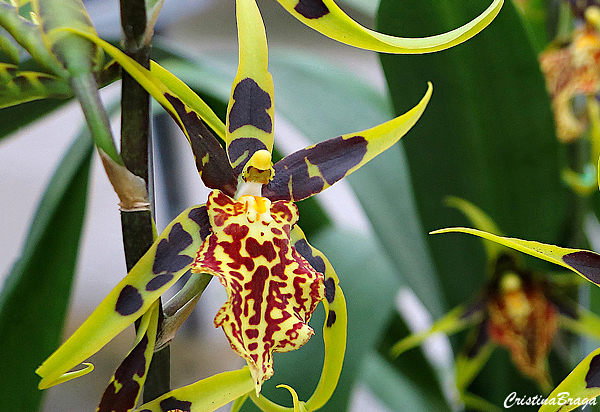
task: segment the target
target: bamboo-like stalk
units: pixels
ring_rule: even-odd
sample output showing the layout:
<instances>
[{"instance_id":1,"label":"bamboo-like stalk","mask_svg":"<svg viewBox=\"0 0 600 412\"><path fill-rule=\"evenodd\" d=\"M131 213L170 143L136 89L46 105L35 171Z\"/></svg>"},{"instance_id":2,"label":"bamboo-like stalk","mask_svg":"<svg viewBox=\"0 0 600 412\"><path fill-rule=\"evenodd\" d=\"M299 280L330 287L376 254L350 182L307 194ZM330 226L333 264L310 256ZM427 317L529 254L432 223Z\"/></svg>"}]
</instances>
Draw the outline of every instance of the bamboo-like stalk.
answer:
<instances>
[{"instance_id":1,"label":"bamboo-like stalk","mask_svg":"<svg viewBox=\"0 0 600 412\"><path fill-rule=\"evenodd\" d=\"M148 93L123 70L122 80L121 155L126 166L130 171L144 179L149 187L149 171L151 159L149 155L150 120L150 99ZM145 43L145 35L147 23L145 0L120 0L121 18L123 33L123 44L125 52L145 67L149 68L150 54L150 44ZM128 271L134 265L153 243L153 231L152 218L150 210L142 211L123 211L121 215L125 254ZM142 400L147 403L170 390L170 358L169 345L154 355L147 377ZM161 330L163 314L161 309L159 320L159 331Z\"/></svg>"}]
</instances>

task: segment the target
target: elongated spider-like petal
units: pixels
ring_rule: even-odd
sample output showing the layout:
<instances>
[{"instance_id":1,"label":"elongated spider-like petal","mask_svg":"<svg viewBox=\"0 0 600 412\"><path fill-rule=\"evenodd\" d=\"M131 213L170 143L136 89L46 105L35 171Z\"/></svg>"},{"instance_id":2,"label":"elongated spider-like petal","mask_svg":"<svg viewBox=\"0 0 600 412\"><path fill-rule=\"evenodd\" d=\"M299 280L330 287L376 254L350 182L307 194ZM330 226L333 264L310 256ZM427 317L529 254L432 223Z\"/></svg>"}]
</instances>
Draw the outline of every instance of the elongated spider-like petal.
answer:
<instances>
[{"instance_id":1,"label":"elongated spider-like petal","mask_svg":"<svg viewBox=\"0 0 600 412\"><path fill-rule=\"evenodd\" d=\"M207 207L212 233L204 240L191 270L197 273L210 273L218 277L227 290L228 300L218 312L214 322L216 327L222 327L233 349L247 360L258 393L263 382L273 375L272 352L284 352L296 349L303 345L314 332L307 324L319 301L326 297L322 274L313 268L290 244L290 232L298 218L296 205L285 201L271 202L265 198L247 195L235 200L219 191L213 191L209 196Z\"/></svg>"},{"instance_id":2,"label":"elongated spider-like petal","mask_svg":"<svg viewBox=\"0 0 600 412\"><path fill-rule=\"evenodd\" d=\"M253 381L247 367L238 370L225 372L211 376L207 378L189 385L173 390L165 394L154 400L144 404L134 411L136 412L164 412L168 411L191 412L209 412L227 404L252 390L253 386Z\"/></svg>"},{"instance_id":3,"label":"elongated spider-like petal","mask_svg":"<svg viewBox=\"0 0 600 412\"><path fill-rule=\"evenodd\" d=\"M129 412L134 408L138 400L145 382L154 351L157 331L159 313L158 300L153 305L142 317L133 348L117 369L103 395L96 412Z\"/></svg>"},{"instance_id":4,"label":"elongated spider-like petal","mask_svg":"<svg viewBox=\"0 0 600 412\"><path fill-rule=\"evenodd\" d=\"M273 146L274 104L273 100L274 90L272 77L268 70L268 55L266 34L261 16L255 0L236 0L236 14L238 27L239 59L238 71L233 84L227 112L227 123L226 134L227 152L232 166L238 174L242 172L245 165L255 152L259 150L267 150L271 153Z\"/></svg>"},{"instance_id":5,"label":"elongated spider-like petal","mask_svg":"<svg viewBox=\"0 0 600 412\"><path fill-rule=\"evenodd\" d=\"M540 408L538 412L565 412L570 411L582 405L583 400L589 401L600 395L600 348L592 352L581 361L571 372L548 396L548 400L554 399L554 402L549 402ZM558 402L561 398L565 400L561 403Z\"/></svg>"},{"instance_id":6,"label":"elongated spider-like petal","mask_svg":"<svg viewBox=\"0 0 600 412\"><path fill-rule=\"evenodd\" d=\"M275 173L273 179L263 187L262 194L272 200L288 200L299 201L322 191L356 170L397 142L417 121L424 111L431 96L433 89L430 82L426 94L416 106L401 116L367 130L340 136L308 147L293 153L283 158L273 166Z\"/></svg>"},{"instance_id":7,"label":"elongated spider-like petal","mask_svg":"<svg viewBox=\"0 0 600 412\"><path fill-rule=\"evenodd\" d=\"M173 220L170 224L156 240L149 250L131 270L125 278L116 286L87 319L64 344L57 349L35 372L42 377L39 387L43 389L64 381L62 375L98 351L118 334L147 311L158 298L163 293L190 269L199 246L210 230L205 206L195 206L186 210Z\"/></svg>"},{"instance_id":8,"label":"elongated spider-like petal","mask_svg":"<svg viewBox=\"0 0 600 412\"><path fill-rule=\"evenodd\" d=\"M466 233L481 237L495 242L516 250L550 262L567 268L580 275L596 285L600 285L600 257L597 253L585 250L567 248L531 241L499 236L486 232L475 229L460 227L435 230L431 234L458 232Z\"/></svg>"},{"instance_id":9,"label":"elongated spider-like petal","mask_svg":"<svg viewBox=\"0 0 600 412\"><path fill-rule=\"evenodd\" d=\"M450 48L467 40L485 28L498 14L503 4L503 0L496 0L480 15L468 23L454 30L438 35L421 38L404 38L387 35L365 28L352 19L341 10L333 0L277 0L289 13L308 26L329 37L342 43L361 48L386 53L409 54L417 54L433 52Z\"/></svg>"},{"instance_id":10,"label":"elongated spider-like petal","mask_svg":"<svg viewBox=\"0 0 600 412\"><path fill-rule=\"evenodd\" d=\"M207 187L221 190L231 195L235 193L237 186L237 178L219 142L205 126L203 120L224 138L224 126L209 106L205 103L186 85L166 70L153 62L151 66L152 71L148 70L117 48L97 37L84 32L71 29L63 29L77 34L90 40L100 47L113 58L164 108L175 121L187 138L192 149L196 162L196 166L204 183Z\"/></svg>"}]
</instances>

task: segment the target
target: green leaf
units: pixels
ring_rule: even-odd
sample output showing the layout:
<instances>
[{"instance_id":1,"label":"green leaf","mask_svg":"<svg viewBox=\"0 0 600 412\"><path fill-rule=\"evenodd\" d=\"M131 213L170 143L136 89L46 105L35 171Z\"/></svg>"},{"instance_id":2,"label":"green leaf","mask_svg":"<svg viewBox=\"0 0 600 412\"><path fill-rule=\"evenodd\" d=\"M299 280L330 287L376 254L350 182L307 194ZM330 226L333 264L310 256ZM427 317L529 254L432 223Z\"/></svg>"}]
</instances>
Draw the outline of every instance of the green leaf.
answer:
<instances>
[{"instance_id":1,"label":"green leaf","mask_svg":"<svg viewBox=\"0 0 600 412\"><path fill-rule=\"evenodd\" d=\"M456 211L443 206L443 199L449 195L458 196L475 204L489 215L503 231L511 236L538 240L553 244L561 244L563 223L568 215L568 195L560 180L560 171L563 154L555 137L552 112L535 51L528 40L527 33L517 12L511 2L506 2L497 18L487 28L464 44L444 52L419 56L380 56L396 111L401 114L420 93L421 85L427 81L433 81L435 92L427 111L403 142L408 159L418 208L425 229L432 230L447 226L467 224L466 218ZM414 36L446 30L475 15L477 9L487 4L485 0L450 0L442 2L431 0L409 3L399 0L382 0L378 17L378 27L384 32ZM485 255L481 242L456 237L441 239L437 236L429 236L428 241L447 301L453 306L472 298L485 281ZM505 362L494 356L483 372L495 366L501 369L484 375L498 383L494 386L482 380L477 394L499 405L512 388L525 390L525 383Z\"/></svg>"},{"instance_id":2,"label":"green leaf","mask_svg":"<svg viewBox=\"0 0 600 412\"><path fill-rule=\"evenodd\" d=\"M369 388L390 410L401 411L422 411L433 410L441 412L451 410L440 395L437 392L425 390L422 386L415 382L409 377L400 372L379 355L375 354L371 354L366 358L364 367L363 378Z\"/></svg>"},{"instance_id":3,"label":"green leaf","mask_svg":"<svg viewBox=\"0 0 600 412\"><path fill-rule=\"evenodd\" d=\"M0 293L0 351L6 355L0 365L0 387L7 388L0 399L0 410L10 411L27 410L38 410L43 393L37 387L39 379L34 372L36 368L60 342L71 289L85 209L90 163L93 145L87 133L83 133L73 144L55 173L40 203L20 257L12 269Z\"/></svg>"},{"instance_id":4,"label":"green leaf","mask_svg":"<svg viewBox=\"0 0 600 412\"><path fill-rule=\"evenodd\" d=\"M567 194L560 180L561 151L555 137L550 104L534 50L526 40L527 36L513 5L507 2L496 20L480 34L463 45L442 53L420 56L380 56L397 112L401 114L418 95L425 81L433 81L436 91L426 112L404 143L413 180L417 204L425 229L430 230L460 224L463 218L455 211L443 207L443 199L449 195L458 196L475 204L489 215L503 231L511 236L529 238L550 243L559 243L560 225L567 215ZM477 0L436 2L432 0L411 4L396 0L382 0L378 23L383 30L391 32L407 31L412 35L418 35L435 29L441 31L467 18L486 1ZM477 289L484 277L484 254L476 252L482 247L465 239L441 239L428 237L437 267L444 280L445 292L453 305L463 302Z\"/></svg>"},{"instance_id":5,"label":"green leaf","mask_svg":"<svg viewBox=\"0 0 600 412\"><path fill-rule=\"evenodd\" d=\"M11 107L0 109L0 117L3 121L0 124L0 141L19 129L27 125L40 119L66 104L69 100L50 99L45 100L34 101Z\"/></svg>"}]
</instances>

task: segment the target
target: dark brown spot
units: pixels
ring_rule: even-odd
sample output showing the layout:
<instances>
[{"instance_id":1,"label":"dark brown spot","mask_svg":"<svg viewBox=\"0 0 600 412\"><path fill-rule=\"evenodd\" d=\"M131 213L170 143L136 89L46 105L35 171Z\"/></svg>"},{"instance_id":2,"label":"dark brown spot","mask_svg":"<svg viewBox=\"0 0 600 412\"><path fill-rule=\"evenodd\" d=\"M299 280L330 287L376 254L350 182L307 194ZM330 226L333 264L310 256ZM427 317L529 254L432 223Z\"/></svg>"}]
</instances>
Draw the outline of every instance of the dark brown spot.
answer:
<instances>
[{"instance_id":1,"label":"dark brown spot","mask_svg":"<svg viewBox=\"0 0 600 412\"><path fill-rule=\"evenodd\" d=\"M105 390L100 403L96 412L128 412L134 408L136 399L140 391L140 384L134 378L134 376L143 377L146 370L146 364L145 353L148 343L148 337L146 333L140 341L124 360L115 372L114 379ZM118 389L116 383L120 384Z\"/></svg>"},{"instance_id":2,"label":"dark brown spot","mask_svg":"<svg viewBox=\"0 0 600 412\"><path fill-rule=\"evenodd\" d=\"M227 148L227 152L231 163L236 165L234 169L237 174L240 174L243 170L246 164L255 152L259 150L267 150L266 145L260 140L256 138L239 138L232 141Z\"/></svg>"},{"instance_id":3,"label":"dark brown spot","mask_svg":"<svg viewBox=\"0 0 600 412\"><path fill-rule=\"evenodd\" d=\"M328 302L331 303L334 301L335 297L335 292L336 288L334 279L330 277L324 281L325 289L325 296Z\"/></svg>"},{"instance_id":4,"label":"dark brown spot","mask_svg":"<svg viewBox=\"0 0 600 412\"><path fill-rule=\"evenodd\" d=\"M200 228L200 236L203 241L211 232L210 226L209 219L206 206L200 206L189 211L188 218L195 222Z\"/></svg>"},{"instance_id":5,"label":"dark brown spot","mask_svg":"<svg viewBox=\"0 0 600 412\"><path fill-rule=\"evenodd\" d=\"M171 274L163 274L155 277L147 283L146 287L146 291L154 291L159 289L173 279L174 276Z\"/></svg>"},{"instance_id":6,"label":"dark brown spot","mask_svg":"<svg viewBox=\"0 0 600 412\"><path fill-rule=\"evenodd\" d=\"M464 310L460 317L461 320L470 318L471 316L476 315L480 313L487 308L487 299L480 299L468 305Z\"/></svg>"},{"instance_id":7,"label":"dark brown spot","mask_svg":"<svg viewBox=\"0 0 600 412\"><path fill-rule=\"evenodd\" d=\"M258 347L258 343L254 342L248 345L248 349L251 351L253 351L257 349Z\"/></svg>"},{"instance_id":8,"label":"dark brown spot","mask_svg":"<svg viewBox=\"0 0 600 412\"><path fill-rule=\"evenodd\" d=\"M174 273L184 268L193 262L193 257L178 254L193 243L192 236L184 230L180 223L176 223L171 229L167 238L162 239L157 246L155 258L153 265L153 273L158 274L165 272L170 273Z\"/></svg>"},{"instance_id":9,"label":"dark brown spot","mask_svg":"<svg viewBox=\"0 0 600 412\"><path fill-rule=\"evenodd\" d=\"M195 112L188 110L180 99L165 92L165 97L171 104L181 119L180 127L185 129L189 135L190 143L196 162L196 166L201 176L202 180L207 187L221 190L231 196L235 194L237 183L237 177L230 164L226 154L219 142L204 124ZM208 161L203 160L208 154Z\"/></svg>"},{"instance_id":10,"label":"dark brown spot","mask_svg":"<svg viewBox=\"0 0 600 412\"><path fill-rule=\"evenodd\" d=\"M294 247L301 256L308 261L311 266L317 271L323 274L326 270L326 266L324 262L320 256L313 255L312 248L305 239L301 239L294 244Z\"/></svg>"},{"instance_id":11,"label":"dark brown spot","mask_svg":"<svg viewBox=\"0 0 600 412\"><path fill-rule=\"evenodd\" d=\"M329 310L326 322L326 326L329 327L330 327L335 323L336 319L336 315L335 311L331 310Z\"/></svg>"},{"instance_id":12,"label":"dark brown spot","mask_svg":"<svg viewBox=\"0 0 600 412\"><path fill-rule=\"evenodd\" d=\"M592 359L590 363L589 369L585 377L586 385L587 388L600 387L600 355L595 355Z\"/></svg>"},{"instance_id":13,"label":"dark brown spot","mask_svg":"<svg viewBox=\"0 0 600 412\"><path fill-rule=\"evenodd\" d=\"M329 10L324 3L323 0L300 0L294 9L303 16L308 19L316 19L324 16L329 13Z\"/></svg>"},{"instance_id":14,"label":"dark brown spot","mask_svg":"<svg viewBox=\"0 0 600 412\"><path fill-rule=\"evenodd\" d=\"M589 251L579 251L577 252L569 253L562 258L565 263L571 266L592 282L596 284L600 284L600 255Z\"/></svg>"},{"instance_id":15,"label":"dark brown spot","mask_svg":"<svg viewBox=\"0 0 600 412\"><path fill-rule=\"evenodd\" d=\"M191 412L191 402L187 401L183 401L179 400L172 396L167 398L160 402L160 407L163 412L167 412L177 410L184 412Z\"/></svg>"},{"instance_id":16,"label":"dark brown spot","mask_svg":"<svg viewBox=\"0 0 600 412\"><path fill-rule=\"evenodd\" d=\"M285 157L273 166L275 173L273 178L267 185L263 186L262 195L272 200L302 200L322 191L326 184L331 185L345 177L352 168L360 163L367 152L367 140L361 136L354 136L347 139L340 137L334 138L305 149L300 150ZM309 172L309 167L307 162L318 168L320 175L315 177L314 171ZM290 193L289 184L290 180L292 184L292 192Z\"/></svg>"},{"instance_id":17,"label":"dark brown spot","mask_svg":"<svg viewBox=\"0 0 600 412\"><path fill-rule=\"evenodd\" d=\"M257 82L250 78L245 78L236 85L232 96L234 103L229 114L229 132L231 133L243 126L247 125L251 125L268 133L272 132L272 123L271 118L267 111L272 105L269 93L260 88Z\"/></svg>"},{"instance_id":18,"label":"dark brown spot","mask_svg":"<svg viewBox=\"0 0 600 412\"><path fill-rule=\"evenodd\" d=\"M137 288L130 285L126 285L121 291L119 296L117 300L115 309L120 315L127 316L137 312L142 306L144 301L142 297Z\"/></svg>"}]
</instances>

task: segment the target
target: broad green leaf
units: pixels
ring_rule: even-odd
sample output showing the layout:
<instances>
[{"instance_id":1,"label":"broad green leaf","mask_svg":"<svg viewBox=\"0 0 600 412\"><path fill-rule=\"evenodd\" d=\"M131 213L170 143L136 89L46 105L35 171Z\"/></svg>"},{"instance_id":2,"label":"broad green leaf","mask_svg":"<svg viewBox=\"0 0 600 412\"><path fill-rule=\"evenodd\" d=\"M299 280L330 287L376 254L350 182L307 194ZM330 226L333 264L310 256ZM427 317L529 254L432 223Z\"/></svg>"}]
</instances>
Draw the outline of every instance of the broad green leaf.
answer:
<instances>
[{"instance_id":1,"label":"broad green leaf","mask_svg":"<svg viewBox=\"0 0 600 412\"><path fill-rule=\"evenodd\" d=\"M384 358L377 354L371 354L365 358L363 369L363 380L374 395L376 395L391 411L424 411L433 410L441 412L451 410L439 392L426 389L421 385L399 371L395 368Z\"/></svg>"},{"instance_id":2,"label":"broad green leaf","mask_svg":"<svg viewBox=\"0 0 600 412\"><path fill-rule=\"evenodd\" d=\"M572 212L568 208L568 194L561 181L560 173L563 150L555 138L553 115L535 50L531 45L521 19L511 2L506 2L498 16L486 29L462 45L440 53L418 56L398 56L382 55L381 59L396 111L402 114L409 106L408 101L419 96L420 85L431 80L436 91L425 114L403 141L413 182L417 206L424 227L427 231L444 227L466 224L466 219L456 211L443 206L443 199L449 196L458 196L475 204L490 216L504 232L513 236L538 240L550 243L561 243L563 223ZM378 29L393 35L423 36L434 30L446 30L473 16L478 8L484 7L486 0L462 0L406 2L399 0L382 0L378 16ZM453 307L472 298L485 281L486 261L481 242L457 237L443 239L431 235L427 240L443 288L445 300ZM512 390L527 388L527 383L512 368L505 355L495 353L474 383L473 392L499 405ZM487 385L485 378L492 379L498 384Z\"/></svg>"},{"instance_id":3,"label":"broad green leaf","mask_svg":"<svg viewBox=\"0 0 600 412\"><path fill-rule=\"evenodd\" d=\"M0 341L0 350L8 355L0 364L0 387L7 388L0 399L0 409L8 411L16 410L37 410L43 393L37 389L38 378L33 371L60 342L71 289L83 221L91 156L93 146L88 134L84 132L75 142L56 171L39 205L21 255L6 280L0 293L0 330L3 337Z\"/></svg>"}]
</instances>

